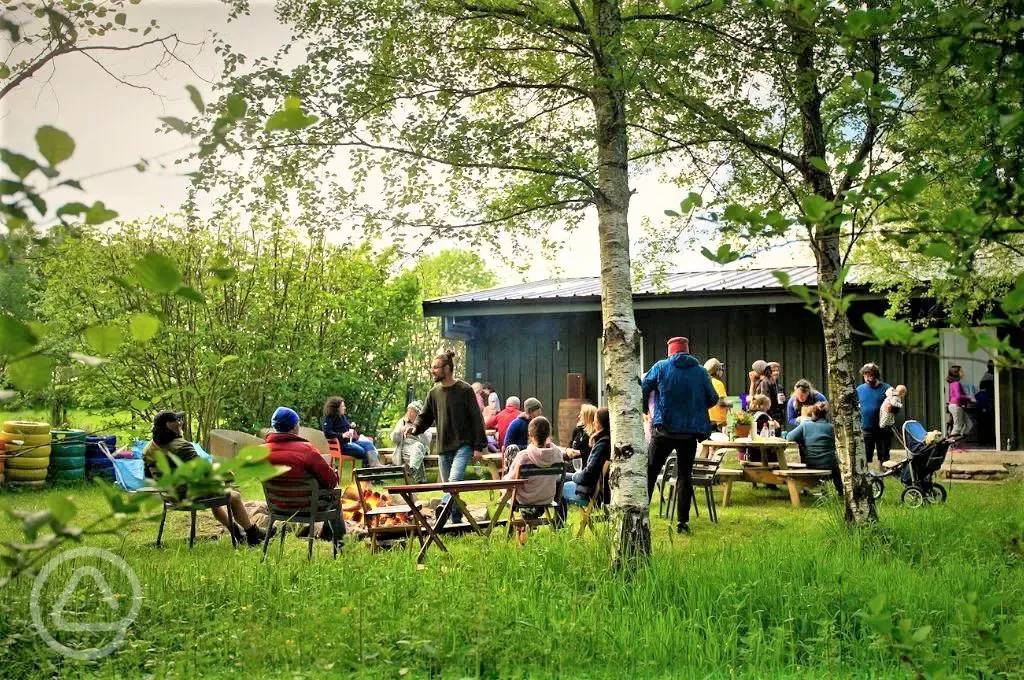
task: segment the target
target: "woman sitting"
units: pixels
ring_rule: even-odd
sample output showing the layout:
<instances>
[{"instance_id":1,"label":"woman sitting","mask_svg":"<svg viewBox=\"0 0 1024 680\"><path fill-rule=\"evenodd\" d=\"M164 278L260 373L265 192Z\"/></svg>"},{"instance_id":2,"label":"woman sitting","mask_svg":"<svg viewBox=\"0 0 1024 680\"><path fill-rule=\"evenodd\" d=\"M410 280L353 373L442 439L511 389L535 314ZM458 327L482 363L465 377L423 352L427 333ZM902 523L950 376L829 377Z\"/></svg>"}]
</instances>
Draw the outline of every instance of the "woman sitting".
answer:
<instances>
[{"instance_id":1,"label":"woman sitting","mask_svg":"<svg viewBox=\"0 0 1024 680\"><path fill-rule=\"evenodd\" d=\"M786 418L789 426L794 427L798 426L798 420L802 413L802 408L808 406L821 402L827 402L826 398L821 392L817 391L807 379L800 379L795 384L793 392L787 403L786 412Z\"/></svg>"},{"instance_id":2,"label":"woman sitting","mask_svg":"<svg viewBox=\"0 0 1024 680\"><path fill-rule=\"evenodd\" d=\"M561 449L550 442L551 428L550 422L544 416L537 416L530 421L528 428L528 445L526 449L517 453L505 477L511 480L520 479L520 470L523 465L530 464L540 467L548 467L563 461L563 453ZM558 479L554 474L526 477L526 482L515 490L514 498L519 505L528 506L544 506L554 501ZM523 515L529 518L535 518L543 514L543 507L537 507L527 511Z\"/></svg>"},{"instance_id":3,"label":"woman sitting","mask_svg":"<svg viewBox=\"0 0 1024 680\"><path fill-rule=\"evenodd\" d=\"M376 449L372 441L360 439L354 423L350 423L346 416L347 407L342 397L332 396L324 403L322 429L326 438L339 440L342 454L361 460L366 467L377 467L381 465Z\"/></svg>"},{"instance_id":4,"label":"woman sitting","mask_svg":"<svg viewBox=\"0 0 1024 680\"><path fill-rule=\"evenodd\" d=\"M157 480L161 474L157 464L157 451L163 451L172 470L180 463L185 463L198 457L196 450L182 435L183 413L176 413L169 411L162 411L156 415L152 428L152 439L142 451L146 469L146 476ZM235 541L253 546L261 544L265 537L265 533L251 521L241 496L237 491L227 489L234 520L238 523L229 525L227 511L223 506L210 509L215 518L234 535Z\"/></svg>"},{"instance_id":5,"label":"woman sitting","mask_svg":"<svg viewBox=\"0 0 1024 680\"><path fill-rule=\"evenodd\" d=\"M585 468L569 476L563 486L563 498L565 502L584 506L588 504L597 486L603 470L604 465L610 458L610 425L609 412L607 408L600 408L595 410L593 426L593 433L590 438L591 451Z\"/></svg>"},{"instance_id":6,"label":"woman sitting","mask_svg":"<svg viewBox=\"0 0 1024 680\"><path fill-rule=\"evenodd\" d=\"M806 453L806 463L809 468L831 470L833 485L839 494L843 494L843 486L835 448L835 437L833 425L827 420L828 412L828 402L818 402L810 407L810 420L800 423L797 427L786 434L787 440L798 442Z\"/></svg>"},{"instance_id":7,"label":"woman sitting","mask_svg":"<svg viewBox=\"0 0 1024 680\"><path fill-rule=\"evenodd\" d=\"M597 407L591 404L582 404L580 410L576 426L573 430L570 439L570 446L565 450L566 459L580 458L585 466L588 461L591 450L590 440L593 430Z\"/></svg>"},{"instance_id":8,"label":"woman sitting","mask_svg":"<svg viewBox=\"0 0 1024 680\"><path fill-rule=\"evenodd\" d=\"M779 423L772 419L767 410L771 405L770 399L766 396L762 394L755 394L750 398L748 410L753 416L751 426L751 434L759 434L766 426L770 429L778 429ZM746 450L746 460L755 461L761 461L761 449L752 447Z\"/></svg>"}]
</instances>

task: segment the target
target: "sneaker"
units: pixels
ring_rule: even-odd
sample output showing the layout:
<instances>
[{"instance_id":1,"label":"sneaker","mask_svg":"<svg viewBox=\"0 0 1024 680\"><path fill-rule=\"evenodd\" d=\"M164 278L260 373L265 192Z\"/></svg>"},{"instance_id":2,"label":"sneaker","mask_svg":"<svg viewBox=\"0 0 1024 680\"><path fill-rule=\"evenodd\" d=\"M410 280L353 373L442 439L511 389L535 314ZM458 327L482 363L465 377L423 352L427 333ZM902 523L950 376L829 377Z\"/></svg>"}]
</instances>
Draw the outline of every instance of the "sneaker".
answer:
<instances>
[{"instance_id":1,"label":"sneaker","mask_svg":"<svg viewBox=\"0 0 1024 680\"><path fill-rule=\"evenodd\" d=\"M692 535L690 528L687 523L678 523L676 529L676 533L679 534L685 533L688 535Z\"/></svg>"}]
</instances>

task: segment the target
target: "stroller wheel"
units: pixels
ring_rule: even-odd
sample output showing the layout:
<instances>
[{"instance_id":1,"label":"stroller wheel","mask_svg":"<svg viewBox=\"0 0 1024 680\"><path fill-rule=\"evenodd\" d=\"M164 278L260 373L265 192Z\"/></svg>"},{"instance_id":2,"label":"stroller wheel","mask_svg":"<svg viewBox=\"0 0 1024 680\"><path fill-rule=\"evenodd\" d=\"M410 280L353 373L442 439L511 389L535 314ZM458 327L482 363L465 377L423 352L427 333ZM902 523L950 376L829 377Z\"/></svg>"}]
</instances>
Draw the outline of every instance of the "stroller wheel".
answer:
<instances>
[{"instance_id":1,"label":"stroller wheel","mask_svg":"<svg viewBox=\"0 0 1024 680\"><path fill-rule=\"evenodd\" d=\"M904 490L901 496L901 502L910 507L915 509L921 507L925 501L925 496L921 489L915 486L910 486Z\"/></svg>"},{"instance_id":2,"label":"stroller wheel","mask_svg":"<svg viewBox=\"0 0 1024 680\"><path fill-rule=\"evenodd\" d=\"M939 483L933 483L928 496L928 501L932 503L945 503L947 498L947 492L944 486Z\"/></svg>"},{"instance_id":3,"label":"stroller wheel","mask_svg":"<svg viewBox=\"0 0 1024 680\"><path fill-rule=\"evenodd\" d=\"M873 477L870 479L872 498L877 502L882 496L884 492L884 483L882 479L878 477Z\"/></svg>"}]
</instances>

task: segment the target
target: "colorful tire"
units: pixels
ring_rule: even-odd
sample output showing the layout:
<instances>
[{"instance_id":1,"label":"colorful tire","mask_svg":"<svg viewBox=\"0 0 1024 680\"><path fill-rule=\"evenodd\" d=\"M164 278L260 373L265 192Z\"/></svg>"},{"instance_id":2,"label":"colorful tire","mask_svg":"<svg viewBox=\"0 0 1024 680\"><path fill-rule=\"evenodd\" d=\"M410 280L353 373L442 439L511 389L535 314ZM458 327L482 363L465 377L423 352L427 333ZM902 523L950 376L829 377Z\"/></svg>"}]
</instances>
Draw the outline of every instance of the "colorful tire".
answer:
<instances>
[{"instance_id":1,"label":"colorful tire","mask_svg":"<svg viewBox=\"0 0 1024 680\"><path fill-rule=\"evenodd\" d=\"M9 443L16 441L21 441L23 445L29 446L46 445L51 444L51 438L49 434L25 434L4 432L0 434L0 439Z\"/></svg>"},{"instance_id":2,"label":"colorful tire","mask_svg":"<svg viewBox=\"0 0 1024 680\"><path fill-rule=\"evenodd\" d=\"M72 470L60 470L53 473L50 478L52 482L64 482L81 481L85 479L85 467Z\"/></svg>"},{"instance_id":3,"label":"colorful tire","mask_svg":"<svg viewBox=\"0 0 1024 680\"><path fill-rule=\"evenodd\" d=\"M60 444L54 443L51 448L51 456L55 458L76 458L85 460L85 444Z\"/></svg>"},{"instance_id":4,"label":"colorful tire","mask_svg":"<svg viewBox=\"0 0 1024 680\"><path fill-rule=\"evenodd\" d=\"M7 481L11 483L28 482L45 481L48 471L46 468L38 469L19 469L8 467L7 472Z\"/></svg>"},{"instance_id":5,"label":"colorful tire","mask_svg":"<svg viewBox=\"0 0 1024 680\"><path fill-rule=\"evenodd\" d=\"M13 480L8 480L9 487L23 489L44 489L46 485L46 480L28 481L21 481L17 482Z\"/></svg>"},{"instance_id":6,"label":"colorful tire","mask_svg":"<svg viewBox=\"0 0 1024 680\"><path fill-rule=\"evenodd\" d=\"M32 458L23 456L21 457L13 457L7 459L8 472L15 470L33 470L44 469L49 468L50 458Z\"/></svg>"},{"instance_id":7,"label":"colorful tire","mask_svg":"<svg viewBox=\"0 0 1024 680\"><path fill-rule=\"evenodd\" d=\"M5 421L2 427L3 431L9 433L36 435L49 434L51 428L49 424L41 422L29 421Z\"/></svg>"},{"instance_id":8,"label":"colorful tire","mask_svg":"<svg viewBox=\"0 0 1024 680\"><path fill-rule=\"evenodd\" d=\"M86 466L84 457L52 457L50 460L50 464L51 468L57 471L64 470L80 469L84 470Z\"/></svg>"},{"instance_id":9,"label":"colorful tire","mask_svg":"<svg viewBox=\"0 0 1024 680\"><path fill-rule=\"evenodd\" d=\"M84 430L78 429L53 429L49 432L55 442L60 441L70 443L86 443L87 436Z\"/></svg>"},{"instance_id":10,"label":"colorful tire","mask_svg":"<svg viewBox=\"0 0 1024 680\"><path fill-rule=\"evenodd\" d=\"M18 454L18 457L35 458L49 458L51 455L51 446L47 445L43 446L36 445L28 446L6 444L6 448L5 455L10 456Z\"/></svg>"}]
</instances>

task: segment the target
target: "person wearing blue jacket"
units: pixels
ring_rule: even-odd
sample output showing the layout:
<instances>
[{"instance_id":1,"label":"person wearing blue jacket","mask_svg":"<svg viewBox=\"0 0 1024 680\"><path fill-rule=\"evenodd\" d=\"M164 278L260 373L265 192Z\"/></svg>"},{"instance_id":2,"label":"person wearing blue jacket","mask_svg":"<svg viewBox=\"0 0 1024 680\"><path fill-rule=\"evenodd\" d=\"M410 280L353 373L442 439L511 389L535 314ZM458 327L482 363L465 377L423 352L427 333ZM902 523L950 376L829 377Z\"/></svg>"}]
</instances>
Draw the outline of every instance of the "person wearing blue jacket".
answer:
<instances>
[{"instance_id":1,"label":"person wearing blue jacket","mask_svg":"<svg viewBox=\"0 0 1024 680\"><path fill-rule=\"evenodd\" d=\"M793 428L797 427L799 423L798 419L801 415L801 411L803 407L813 405L820 402L827 403L827 399L822 393L815 390L812 384L806 379L802 378L796 382L793 393L787 403L786 410L786 421Z\"/></svg>"},{"instance_id":2,"label":"person wearing blue jacket","mask_svg":"<svg viewBox=\"0 0 1024 680\"><path fill-rule=\"evenodd\" d=\"M675 336L668 341L669 357L656 363L642 380L642 400L644 412L648 411L649 395L655 393L651 440L648 446L648 496L650 500L658 476L671 452L676 450L680 482L677 486L677 533L690 532L688 521L692 488L691 474L698 442L708 437L712 429L707 409L719 403L719 396L714 388L709 375L702 365L689 351L688 338Z\"/></svg>"}]
</instances>

